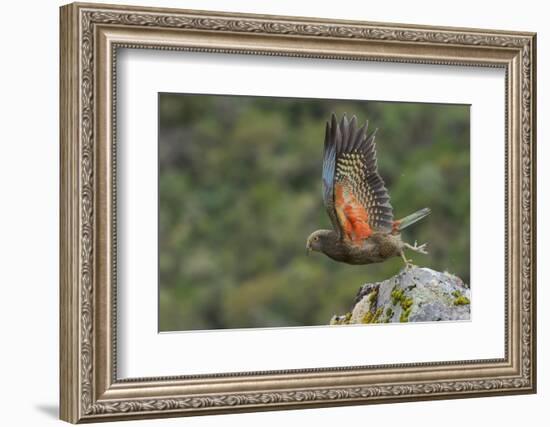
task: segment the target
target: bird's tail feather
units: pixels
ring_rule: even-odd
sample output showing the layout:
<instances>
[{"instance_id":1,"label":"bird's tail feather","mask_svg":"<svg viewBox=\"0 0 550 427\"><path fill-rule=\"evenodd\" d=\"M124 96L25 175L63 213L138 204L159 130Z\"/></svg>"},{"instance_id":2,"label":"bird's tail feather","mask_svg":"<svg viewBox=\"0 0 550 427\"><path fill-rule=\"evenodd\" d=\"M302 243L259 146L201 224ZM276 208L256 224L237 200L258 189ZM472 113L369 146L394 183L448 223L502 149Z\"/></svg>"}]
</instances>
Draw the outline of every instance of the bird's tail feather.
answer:
<instances>
[{"instance_id":1,"label":"bird's tail feather","mask_svg":"<svg viewBox=\"0 0 550 427\"><path fill-rule=\"evenodd\" d=\"M431 213L431 208L424 208L417 211L397 221L394 226L394 229L397 229L397 231L400 231L419 221L427 216Z\"/></svg>"}]
</instances>

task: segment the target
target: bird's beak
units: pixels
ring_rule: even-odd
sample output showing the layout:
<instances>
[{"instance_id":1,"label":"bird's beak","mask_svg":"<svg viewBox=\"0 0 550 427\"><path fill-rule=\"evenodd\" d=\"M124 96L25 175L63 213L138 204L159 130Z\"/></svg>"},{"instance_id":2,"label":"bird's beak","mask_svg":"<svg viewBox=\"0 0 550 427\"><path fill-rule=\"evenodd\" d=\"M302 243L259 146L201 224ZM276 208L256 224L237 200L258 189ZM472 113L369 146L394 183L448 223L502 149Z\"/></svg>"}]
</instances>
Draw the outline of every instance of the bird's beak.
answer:
<instances>
[{"instance_id":1,"label":"bird's beak","mask_svg":"<svg viewBox=\"0 0 550 427\"><path fill-rule=\"evenodd\" d=\"M309 241L306 246L306 255L310 255L310 254L312 251L312 249L309 243Z\"/></svg>"}]
</instances>

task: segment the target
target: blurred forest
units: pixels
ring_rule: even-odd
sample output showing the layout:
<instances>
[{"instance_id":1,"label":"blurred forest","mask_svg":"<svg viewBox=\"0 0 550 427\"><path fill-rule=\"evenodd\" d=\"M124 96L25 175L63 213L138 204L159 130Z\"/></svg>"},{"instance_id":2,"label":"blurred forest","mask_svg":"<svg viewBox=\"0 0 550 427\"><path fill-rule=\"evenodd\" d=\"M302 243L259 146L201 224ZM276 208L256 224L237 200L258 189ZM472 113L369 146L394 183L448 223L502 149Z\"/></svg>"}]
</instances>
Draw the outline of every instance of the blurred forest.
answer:
<instances>
[{"instance_id":1,"label":"blurred forest","mask_svg":"<svg viewBox=\"0 0 550 427\"><path fill-rule=\"evenodd\" d=\"M331 113L356 115L361 125L368 118L371 129L379 128L376 136L379 170L389 190L396 220L424 207L431 207L432 215L403 232L403 240L428 244L429 256L407 252L416 264L456 274L469 284L470 184L469 106L459 105L336 100L173 94L161 93L159 99L159 330L165 331L230 328L326 325L333 314L348 311L356 291L363 283L384 280L399 272L404 263L399 257L377 265L355 266L338 263L319 253L306 256L305 246L308 235L318 228L330 228L330 222L322 203L321 176L325 123Z\"/></svg>"}]
</instances>

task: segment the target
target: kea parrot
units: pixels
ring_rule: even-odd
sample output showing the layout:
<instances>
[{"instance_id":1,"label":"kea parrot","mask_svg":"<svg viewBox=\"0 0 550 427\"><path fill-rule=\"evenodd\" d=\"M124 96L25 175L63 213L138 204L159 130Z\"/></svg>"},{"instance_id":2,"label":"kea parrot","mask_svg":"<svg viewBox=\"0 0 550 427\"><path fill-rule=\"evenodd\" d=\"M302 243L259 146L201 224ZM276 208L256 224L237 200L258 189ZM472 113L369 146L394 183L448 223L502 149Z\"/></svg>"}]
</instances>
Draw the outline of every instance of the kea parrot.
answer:
<instances>
[{"instance_id":1,"label":"kea parrot","mask_svg":"<svg viewBox=\"0 0 550 427\"><path fill-rule=\"evenodd\" d=\"M368 121L359 129L355 115L349 121L345 114L339 123L334 112L326 126L322 174L322 191L323 201L333 227L333 230L317 230L307 238L306 249L308 254L312 251L321 252L332 259L344 263L360 265L382 262L393 257L402 257L407 268L411 266L411 260L406 258L404 250L407 249L427 255L426 244L410 245L401 239L401 231L429 215L431 211L428 207L395 221L389 195L382 178L378 172L375 142L374 142L376 130L368 133Z\"/></svg>"}]
</instances>

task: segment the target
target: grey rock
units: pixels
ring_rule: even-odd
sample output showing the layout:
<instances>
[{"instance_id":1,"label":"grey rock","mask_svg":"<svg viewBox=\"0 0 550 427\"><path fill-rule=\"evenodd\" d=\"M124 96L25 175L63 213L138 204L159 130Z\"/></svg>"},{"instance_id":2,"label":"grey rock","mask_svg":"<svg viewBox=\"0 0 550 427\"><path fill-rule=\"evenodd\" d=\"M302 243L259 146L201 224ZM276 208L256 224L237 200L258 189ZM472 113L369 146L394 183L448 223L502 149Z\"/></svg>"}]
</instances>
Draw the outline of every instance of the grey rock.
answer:
<instances>
[{"instance_id":1,"label":"grey rock","mask_svg":"<svg viewBox=\"0 0 550 427\"><path fill-rule=\"evenodd\" d=\"M397 275L382 282L366 284L361 287L356 295L352 310L344 315L334 315L329 324L353 324L407 322L462 321L470 319L470 288L459 278L447 272L440 272L427 268L412 267L404 269Z\"/></svg>"}]
</instances>

